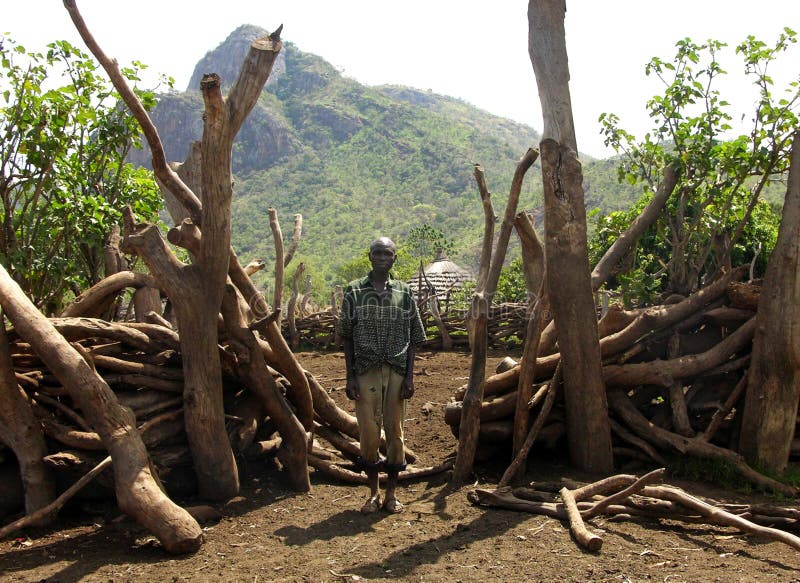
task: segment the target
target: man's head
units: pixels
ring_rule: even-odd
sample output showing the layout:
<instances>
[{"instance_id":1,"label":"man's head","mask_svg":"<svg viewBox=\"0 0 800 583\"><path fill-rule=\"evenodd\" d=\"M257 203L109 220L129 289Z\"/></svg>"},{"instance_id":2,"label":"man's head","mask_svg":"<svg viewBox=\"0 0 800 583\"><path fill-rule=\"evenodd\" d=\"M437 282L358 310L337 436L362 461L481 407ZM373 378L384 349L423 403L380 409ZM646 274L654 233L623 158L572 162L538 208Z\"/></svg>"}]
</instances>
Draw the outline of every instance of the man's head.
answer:
<instances>
[{"instance_id":1,"label":"man's head","mask_svg":"<svg viewBox=\"0 0 800 583\"><path fill-rule=\"evenodd\" d=\"M393 265L396 258L396 246L394 242L387 237L380 237L372 242L370 246L369 257L374 271L387 273Z\"/></svg>"}]
</instances>

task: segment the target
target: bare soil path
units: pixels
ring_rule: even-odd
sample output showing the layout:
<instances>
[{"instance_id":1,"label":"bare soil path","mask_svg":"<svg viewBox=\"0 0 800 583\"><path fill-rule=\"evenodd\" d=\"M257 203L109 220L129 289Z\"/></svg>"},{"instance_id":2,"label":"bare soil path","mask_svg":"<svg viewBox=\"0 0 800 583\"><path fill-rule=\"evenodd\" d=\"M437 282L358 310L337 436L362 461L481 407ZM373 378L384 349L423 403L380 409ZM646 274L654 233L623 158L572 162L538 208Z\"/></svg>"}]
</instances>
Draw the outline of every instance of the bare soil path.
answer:
<instances>
[{"instance_id":1,"label":"bare soil path","mask_svg":"<svg viewBox=\"0 0 800 583\"><path fill-rule=\"evenodd\" d=\"M400 485L398 493L407 506L404 514L363 516L358 511L366 491L313 475L311 494L292 494L276 467L265 463L243 466L242 496L218 508L223 518L204 524L207 541L195 555L176 557L165 554L154 539L128 520L120 520L114 505L83 501L75 515L64 515L57 528L28 530L16 540L0 541L0 580L33 582L110 581L342 582L367 580L456 582L461 581L572 581L637 582L641 581L800 582L800 553L778 542L765 542L731 529L671 522L619 523L602 517L590 520L589 527L604 532L604 546L599 553L584 552L571 538L566 524L541 516L472 506L466 499L467 487L454 491L448 489L444 475ZM466 352L422 353L417 362L417 393L408 407L406 429L408 443L420 456L420 465L434 465L453 451L456 441L442 420L442 408L456 387L466 382L470 356ZM337 353L303 353L298 356L340 403L347 403L343 393L343 358ZM540 460L527 476L531 481L585 478L556 461ZM742 501L744 497L701 484L668 479L691 493L726 501ZM496 483L507 459L480 466L475 483L490 486ZM488 364L490 373L502 355L494 355ZM203 503L186 499L185 505Z\"/></svg>"}]
</instances>

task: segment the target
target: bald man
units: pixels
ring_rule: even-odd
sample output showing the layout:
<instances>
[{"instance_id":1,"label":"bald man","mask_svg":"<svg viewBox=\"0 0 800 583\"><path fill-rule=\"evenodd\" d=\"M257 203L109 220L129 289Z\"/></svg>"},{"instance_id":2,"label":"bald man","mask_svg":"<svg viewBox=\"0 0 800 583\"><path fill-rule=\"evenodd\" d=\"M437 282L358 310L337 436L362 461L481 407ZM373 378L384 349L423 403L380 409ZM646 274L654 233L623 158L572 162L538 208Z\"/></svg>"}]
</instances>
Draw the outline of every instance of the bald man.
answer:
<instances>
[{"instance_id":1,"label":"bald man","mask_svg":"<svg viewBox=\"0 0 800 583\"><path fill-rule=\"evenodd\" d=\"M395 244L390 238L380 237L370 245L369 256L372 269L366 277L350 282L345 290L338 333L344 338L344 352L347 371L346 392L349 399L354 400L360 435L360 451L359 464L368 476L369 496L361 508L362 513L372 513L381 508L391 513L402 512L403 506L396 497L396 485L399 472L405 468L403 425L406 401L414 395L413 373L415 345L425 340L425 332L413 294L406 283L392 278L389 272L397 257ZM379 492L379 469L384 469L387 474L385 498L382 504ZM381 427L386 435L386 459L382 461L379 451Z\"/></svg>"}]
</instances>

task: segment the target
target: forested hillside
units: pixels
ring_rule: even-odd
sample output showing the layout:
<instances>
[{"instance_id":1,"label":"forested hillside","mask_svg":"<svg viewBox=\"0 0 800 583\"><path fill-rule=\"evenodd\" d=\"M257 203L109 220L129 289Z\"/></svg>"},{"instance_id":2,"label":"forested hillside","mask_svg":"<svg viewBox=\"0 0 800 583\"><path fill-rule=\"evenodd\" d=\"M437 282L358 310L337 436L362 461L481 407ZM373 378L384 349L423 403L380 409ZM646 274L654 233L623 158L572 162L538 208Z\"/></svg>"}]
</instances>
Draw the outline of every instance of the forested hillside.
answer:
<instances>
[{"instance_id":1,"label":"forested hillside","mask_svg":"<svg viewBox=\"0 0 800 583\"><path fill-rule=\"evenodd\" d=\"M484 112L463 101L412 88L396 86L368 87L344 76L322 58L305 52L288 42L258 104L241 131L234 148L235 198L233 206L233 245L244 262L261 257L271 266L274 254L266 209L276 207L286 237L290 236L295 212L304 216L304 235L297 258L307 264L317 289L328 289L336 279L336 268L364 251L371 238L383 233L401 242L412 227L428 223L456 242L454 259L469 267L476 262L482 229L482 210L473 176L474 163L484 167L497 214L502 212L516 163L529 147L538 145L539 135L533 128ZM162 95L153 116L171 160L184 161L190 142L200 138L202 102L198 87L203 72L217 72L228 85L252 38L265 34L260 28L243 25L199 62L187 91ZM584 158L587 206L610 210L625 207L637 196L633 188L617 184L615 163ZM521 208L536 209L541 198L540 169L535 166L522 190ZM148 152L136 152L135 162L148 165Z\"/></svg>"}]
</instances>

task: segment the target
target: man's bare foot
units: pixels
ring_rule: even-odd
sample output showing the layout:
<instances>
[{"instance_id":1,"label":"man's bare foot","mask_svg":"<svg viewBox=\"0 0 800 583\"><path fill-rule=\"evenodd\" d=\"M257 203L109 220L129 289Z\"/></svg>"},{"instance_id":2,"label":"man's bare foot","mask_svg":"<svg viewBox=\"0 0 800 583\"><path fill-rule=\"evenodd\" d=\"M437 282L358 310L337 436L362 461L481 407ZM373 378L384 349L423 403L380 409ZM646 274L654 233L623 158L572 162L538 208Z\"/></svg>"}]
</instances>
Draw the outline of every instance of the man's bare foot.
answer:
<instances>
[{"instance_id":1,"label":"man's bare foot","mask_svg":"<svg viewBox=\"0 0 800 583\"><path fill-rule=\"evenodd\" d=\"M376 512L381 506L381 501L379 496L375 495L368 498L359 511L363 514L370 514Z\"/></svg>"},{"instance_id":2,"label":"man's bare foot","mask_svg":"<svg viewBox=\"0 0 800 583\"><path fill-rule=\"evenodd\" d=\"M389 498L384 502L383 508L388 512L392 514L397 514L403 512L404 506L395 498Z\"/></svg>"}]
</instances>

